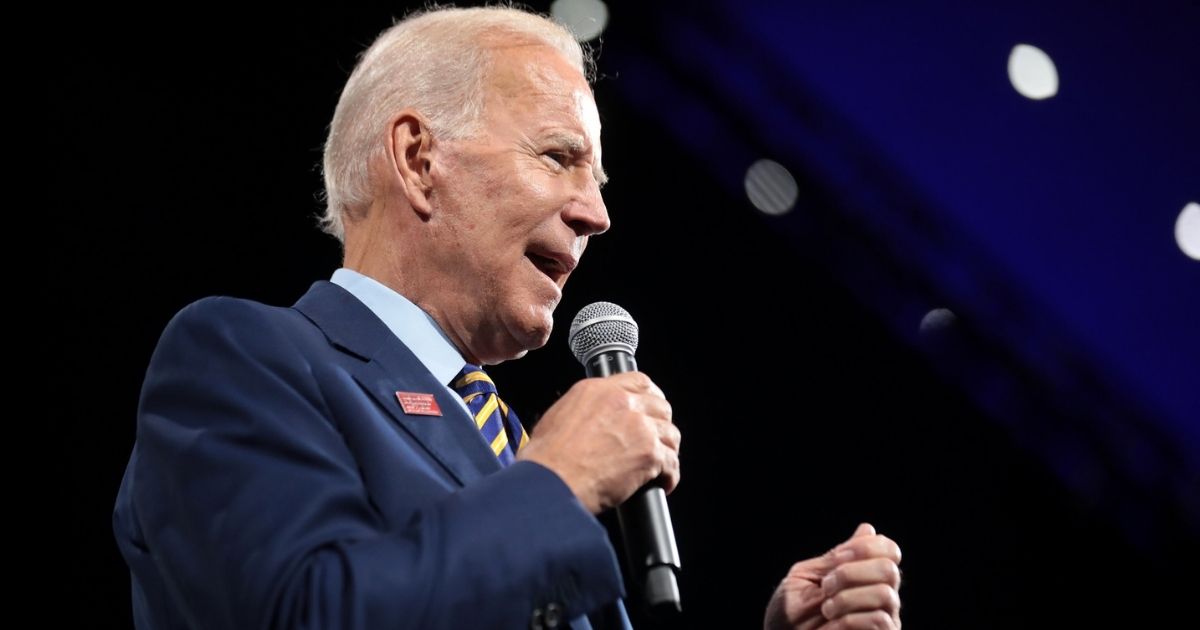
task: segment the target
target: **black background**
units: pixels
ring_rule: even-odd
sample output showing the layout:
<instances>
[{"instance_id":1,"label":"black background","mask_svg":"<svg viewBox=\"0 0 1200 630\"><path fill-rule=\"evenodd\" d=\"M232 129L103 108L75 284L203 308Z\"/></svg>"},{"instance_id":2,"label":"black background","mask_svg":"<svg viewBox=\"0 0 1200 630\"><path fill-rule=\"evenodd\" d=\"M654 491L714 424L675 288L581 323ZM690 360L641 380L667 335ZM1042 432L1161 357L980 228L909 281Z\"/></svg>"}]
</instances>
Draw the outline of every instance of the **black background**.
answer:
<instances>
[{"instance_id":1,"label":"black background","mask_svg":"<svg viewBox=\"0 0 1200 630\"><path fill-rule=\"evenodd\" d=\"M773 588L792 562L825 551L867 520L903 546L905 626L916 628L1086 627L1103 623L1142 628L1193 616L1181 577L1195 541L1183 537L1135 547L1116 530L1108 513L1064 490L1053 474L937 375L930 356L898 341L814 260L792 246L746 202L708 186L693 159L614 93L609 76L595 87L604 126L605 163L612 180L604 192L615 227L593 244L569 284L549 346L491 371L507 398L530 423L583 373L566 348L566 324L581 306L601 298L621 304L635 316L643 334L638 363L668 393L683 434L683 481L670 500L682 557L685 616L676 627L755 628ZM139 385L158 335L173 313L195 299L217 293L288 305L339 265L339 247L315 228L321 182L318 168L325 127L356 54L404 8L390 5L355 9L296 10L265 19L203 7L166 13L101 10L52 16L55 43L40 50L50 120L50 254L43 295L50 314L76 313L87 325L55 326L54 343L95 365L70 396L55 402L56 426L66 427L72 557L66 564L70 615L89 627L129 627L129 577L111 535L111 508L133 440ZM615 22L605 36L605 48L642 35Z\"/></svg>"}]
</instances>

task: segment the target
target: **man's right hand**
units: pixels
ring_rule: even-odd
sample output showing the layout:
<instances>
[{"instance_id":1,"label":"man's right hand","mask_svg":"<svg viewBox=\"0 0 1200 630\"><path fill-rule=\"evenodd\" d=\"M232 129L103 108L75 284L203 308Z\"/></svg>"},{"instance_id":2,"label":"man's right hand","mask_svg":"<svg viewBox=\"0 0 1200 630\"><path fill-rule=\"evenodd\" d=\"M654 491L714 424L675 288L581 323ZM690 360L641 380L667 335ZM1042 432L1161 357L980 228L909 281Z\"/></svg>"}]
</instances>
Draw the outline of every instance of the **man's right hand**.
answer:
<instances>
[{"instance_id":1,"label":"man's right hand","mask_svg":"<svg viewBox=\"0 0 1200 630\"><path fill-rule=\"evenodd\" d=\"M648 482L657 479L669 494L677 484L680 476L678 454L682 434L671 422L672 410L663 393L643 372L628 372L601 378L589 378L579 381L545 413L517 459L537 462L557 473L588 510L596 514L619 504Z\"/></svg>"}]
</instances>

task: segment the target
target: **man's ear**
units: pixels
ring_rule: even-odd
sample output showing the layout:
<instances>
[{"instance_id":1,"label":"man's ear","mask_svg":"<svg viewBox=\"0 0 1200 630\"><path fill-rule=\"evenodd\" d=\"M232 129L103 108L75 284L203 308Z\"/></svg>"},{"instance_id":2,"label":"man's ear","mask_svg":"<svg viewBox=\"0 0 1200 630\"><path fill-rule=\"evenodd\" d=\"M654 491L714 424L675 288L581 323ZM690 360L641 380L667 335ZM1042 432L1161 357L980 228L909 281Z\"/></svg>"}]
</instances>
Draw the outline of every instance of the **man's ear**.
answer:
<instances>
[{"instance_id":1,"label":"man's ear","mask_svg":"<svg viewBox=\"0 0 1200 630\"><path fill-rule=\"evenodd\" d=\"M412 109L406 108L393 117L390 127L389 160L398 184L415 212L423 219L428 219L432 212L430 193L432 189L432 180L430 175L433 138L427 120L418 112Z\"/></svg>"}]
</instances>

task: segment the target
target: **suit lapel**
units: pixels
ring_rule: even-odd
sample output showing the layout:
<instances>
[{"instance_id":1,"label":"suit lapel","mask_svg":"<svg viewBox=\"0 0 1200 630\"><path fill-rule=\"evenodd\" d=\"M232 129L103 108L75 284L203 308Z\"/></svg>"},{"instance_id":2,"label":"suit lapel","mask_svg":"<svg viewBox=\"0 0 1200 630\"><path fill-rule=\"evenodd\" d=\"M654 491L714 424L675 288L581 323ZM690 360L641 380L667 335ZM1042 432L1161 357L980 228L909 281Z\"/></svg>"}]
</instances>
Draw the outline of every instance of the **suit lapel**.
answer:
<instances>
[{"instance_id":1,"label":"suit lapel","mask_svg":"<svg viewBox=\"0 0 1200 630\"><path fill-rule=\"evenodd\" d=\"M362 362L351 367L353 377L388 413L398 425L410 435L463 486L500 469L499 462L456 397L428 371L404 344L359 300L336 284L318 280L294 307L323 331L332 345L359 358ZM397 391L433 394L443 416L406 415L396 396Z\"/></svg>"}]
</instances>

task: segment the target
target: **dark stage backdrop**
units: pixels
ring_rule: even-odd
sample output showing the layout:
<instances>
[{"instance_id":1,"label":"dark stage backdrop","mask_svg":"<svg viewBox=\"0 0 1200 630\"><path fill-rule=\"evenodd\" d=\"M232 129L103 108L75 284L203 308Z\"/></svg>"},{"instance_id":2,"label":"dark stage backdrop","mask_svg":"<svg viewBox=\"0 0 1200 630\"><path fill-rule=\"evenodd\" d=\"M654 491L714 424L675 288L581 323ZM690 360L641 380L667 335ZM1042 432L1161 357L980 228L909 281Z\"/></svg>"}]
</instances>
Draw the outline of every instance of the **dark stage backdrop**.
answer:
<instances>
[{"instance_id":1,"label":"dark stage backdrop","mask_svg":"<svg viewBox=\"0 0 1200 630\"><path fill-rule=\"evenodd\" d=\"M670 500L683 566L684 619L659 627L754 628L777 581L794 561L821 553L868 520L903 546L905 626L916 628L1155 627L1194 616L1179 575L1195 575L1196 531L1179 506L1178 492L1140 495L1155 527L1142 537L1104 497L1109 488L1080 494L1031 439L997 419L943 363L937 344L969 344L973 332L907 339L826 250L848 237L835 213L804 227L805 238L795 239L783 219L766 218L712 172L723 158L681 139L645 106L654 86L630 94L626 65L656 50L656 27L631 6L614 2L600 57L597 97L602 120L612 231L594 240L566 290L549 346L492 371L507 399L532 422L583 373L565 344L567 325L580 307L598 299L622 304L641 324L640 367L656 379L673 403L683 435L683 481ZM140 380L159 333L172 315L191 301L218 293L286 306L339 265L338 245L317 230L320 152L327 121L358 51L406 9L397 3L356 8L295 9L266 18L208 7L134 12L106 7L51 16L35 65L44 68L53 158L46 220L52 262L44 291L56 351L87 359L88 371L53 407L52 419L67 447L66 499L72 531L65 566L69 615L90 627L130 627L129 578L111 535L111 508L132 443ZM921 283L912 270L865 258L865 275L896 280L880 292ZM1002 354L990 356L977 345L969 352L997 363L1035 392L1049 386ZM819 175L795 164L796 178L820 195ZM1065 412L1034 396L1031 409L1050 418ZM698 123L689 132L709 139L717 132ZM737 181L748 164L728 159ZM684 72L676 81L706 91ZM63 325L76 313L86 325Z\"/></svg>"}]
</instances>

